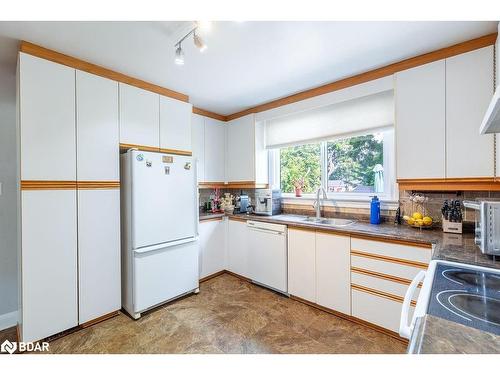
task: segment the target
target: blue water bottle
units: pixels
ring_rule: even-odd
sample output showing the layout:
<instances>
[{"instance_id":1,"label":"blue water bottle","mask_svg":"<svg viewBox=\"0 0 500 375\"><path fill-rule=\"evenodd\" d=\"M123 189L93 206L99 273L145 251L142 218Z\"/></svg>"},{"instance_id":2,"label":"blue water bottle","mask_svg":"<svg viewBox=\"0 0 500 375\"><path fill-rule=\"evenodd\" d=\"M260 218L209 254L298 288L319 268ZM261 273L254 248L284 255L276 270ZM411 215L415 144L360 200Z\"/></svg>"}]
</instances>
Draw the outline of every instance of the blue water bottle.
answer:
<instances>
[{"instance_id":1,"label":"blue water bottle","mask_svg":"<svg viewBox=\"0 0 500 375\"><path fill-rule=\"evenodd\" d=\"M381 219L380 214L380 202L377 196L373 196L371 201L370 210L370 223L373 224L380 224Z\"/></svg>"}]
</instances>

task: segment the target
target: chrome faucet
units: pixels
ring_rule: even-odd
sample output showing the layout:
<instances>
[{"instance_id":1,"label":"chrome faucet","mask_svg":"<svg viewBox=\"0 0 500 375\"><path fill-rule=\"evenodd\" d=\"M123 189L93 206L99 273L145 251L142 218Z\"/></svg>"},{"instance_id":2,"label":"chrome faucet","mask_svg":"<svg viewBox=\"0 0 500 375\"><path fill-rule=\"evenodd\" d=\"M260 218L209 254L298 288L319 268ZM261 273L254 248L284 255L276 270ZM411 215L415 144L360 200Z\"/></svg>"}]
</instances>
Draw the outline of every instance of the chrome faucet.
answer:
<instances>
[{"instance_id":1,"label":"chrome faucet","mask_svg":"<svg viewBox=\"0 0 500 375\"><path fill-rule=\"evenodd\" d=\"M328 199L327 194L323 187L319 187L316 194L316 199L313 205L313 209L314 207L316 211L316 219L321 219L321 205L320 194L322 191L323 195L323 200L327 200Z\"/></svg>"}]
</instances>

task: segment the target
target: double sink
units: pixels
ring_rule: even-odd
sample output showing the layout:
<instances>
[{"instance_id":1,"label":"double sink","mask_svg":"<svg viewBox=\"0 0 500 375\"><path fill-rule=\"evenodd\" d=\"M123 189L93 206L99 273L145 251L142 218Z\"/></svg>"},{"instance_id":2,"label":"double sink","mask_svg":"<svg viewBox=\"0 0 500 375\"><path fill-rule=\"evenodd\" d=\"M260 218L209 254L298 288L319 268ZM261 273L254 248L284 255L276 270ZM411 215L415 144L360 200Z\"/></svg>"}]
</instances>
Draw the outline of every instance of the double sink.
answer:
<instances>
[{"instance_id":1,"label":"double sink","mask_svg":"<svg viewBox=\"0 0 500 375\"><path fill-rule=\"evenodd\" d=\"M298 215L288 215L284 214L275 216L276 219L279 219L292 222L296 222L300 223L301 222L308 223L325 226L336 227L343 227L351 225L357 222L351 219L331 218L325 218L309 217Z\"/></svg>"}]
</instances>

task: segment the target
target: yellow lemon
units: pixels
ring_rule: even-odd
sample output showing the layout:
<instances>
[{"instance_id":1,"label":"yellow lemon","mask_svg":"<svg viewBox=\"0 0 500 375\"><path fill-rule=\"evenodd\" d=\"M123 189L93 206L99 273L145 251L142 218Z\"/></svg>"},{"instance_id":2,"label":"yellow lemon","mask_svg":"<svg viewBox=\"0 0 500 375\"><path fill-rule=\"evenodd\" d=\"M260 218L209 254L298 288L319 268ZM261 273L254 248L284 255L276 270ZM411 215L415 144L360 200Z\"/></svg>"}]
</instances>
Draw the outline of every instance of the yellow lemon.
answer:
<instances>
[{"instance_id":1,"label":"yellow lemon","mask_svg":"<svg viewBox=\"0 0 500 375\"><path fill-rule=\"evenodd\" d=\"M413 225L415 224L415 220L413 218L409 218L407 221L407 222L409 225Z\"/></svg>"},{"instance_id":2,"label":"yellow lemon","mask_svg":"<svg viewBox=\"0 0 500 375\"><path fill-rule=\"evenodd\" d=\"M424 218L423 216L423 221L424 225L429 226L431 225L433 221L431 217L427 216L425 216Z\"/></svg>"},{"instance_id":3,"label":"yellow lemon","mask_svg":"<svg viewBox=\"0 0 500 375\"><path fill-rule=\"evenodd\" d=\"M417 219L415 222L416 225L418 226L422 226L423 224L423 220L421 219Z\"/></svg>"},{"instance_id":4,"label":"yellow lemon","mask_svg":"<svg viewBox=\"0 0 500 375\"><path fill-rule=\"evenodd\" d=\"M419 212L414 212L412 216L415 220L422 219L423 217L423 215Z\"/></svg>"}]
</instances>

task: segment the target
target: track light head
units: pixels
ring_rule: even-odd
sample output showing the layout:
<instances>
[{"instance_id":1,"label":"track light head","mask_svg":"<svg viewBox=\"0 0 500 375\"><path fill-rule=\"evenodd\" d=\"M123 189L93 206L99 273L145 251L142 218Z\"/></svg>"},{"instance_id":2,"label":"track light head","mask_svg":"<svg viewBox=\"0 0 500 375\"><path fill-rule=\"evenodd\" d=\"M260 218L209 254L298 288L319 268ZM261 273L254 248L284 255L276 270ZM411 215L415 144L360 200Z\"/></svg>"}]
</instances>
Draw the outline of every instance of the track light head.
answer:
<instances>
[{"instance_id":1,"label":"track light head","mask_svg":"<svg viewBox=\"0 0 500 375\"><path fill-rule=\"evenodd\" d=\"M203 41L200 36L196 34L196 31L193 35L193 40L195 45L199 50L200 52L204 52L207 48L207 46Z\"/></svg>"},{"instance_id":2,"label":"track light head","mask_svg":"<svg viewBox=\"0 0 500 375\"><path fill-rule=\"evenodd\" d=\"M175 63L178 65L184 65L184 53L180 44L178 44L175 53Z\"/></svg>"}]
</instances>

